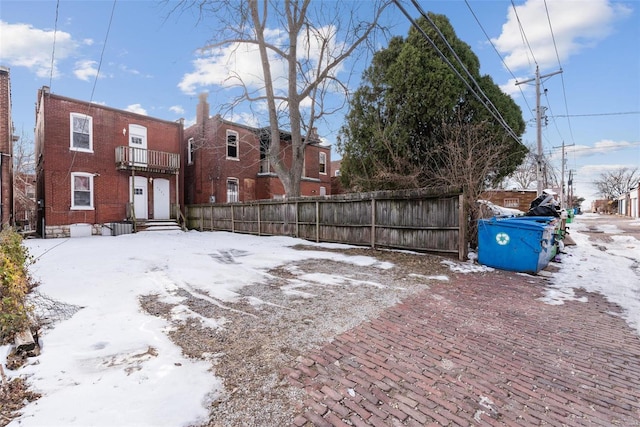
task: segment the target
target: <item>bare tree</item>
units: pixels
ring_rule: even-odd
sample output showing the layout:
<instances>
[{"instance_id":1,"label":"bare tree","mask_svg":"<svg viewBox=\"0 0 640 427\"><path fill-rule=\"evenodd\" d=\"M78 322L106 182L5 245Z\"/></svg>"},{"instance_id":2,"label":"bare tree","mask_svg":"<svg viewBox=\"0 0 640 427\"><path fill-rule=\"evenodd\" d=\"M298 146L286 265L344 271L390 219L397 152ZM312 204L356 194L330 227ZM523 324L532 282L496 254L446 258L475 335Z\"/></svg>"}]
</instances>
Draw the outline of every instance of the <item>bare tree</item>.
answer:
<instances>
[{"instance_id":1,"label":"bare tree","mask_svg":"<svg viewBox=\"0 0 640 427\"><path fill-rule=\"evenodd\" d=\"M477 234L476 221L480 215L480 209L477 202L482 192L493 184L492 181L497 165L504 160L504 145L494 140L494 135L486 131L486 123L473 124L460 119L457 123L443 124L442 133L443 137L442 142L433 152L430 159L425 166L428 180L422 185L436 189L444 187L462 188L464 195L464 210L469 222L467 238L473 248L477 245Z\"/></svg>"},{"instance_id":2,"label":"bare tree","mask_svg":"<svg viewBox=\"0 0 640 427\"><path fill-rule=\"evenodd\" d=\"M599 194L604 198L610 200L614 200L627 193L632 189L637 187L640 183L640 173L638 168L631 169L626 167L602 173L598 179L594 180L594 184L598 190Z\"/></svg>"},{"instance_id":3,"label":"bare tree","mask_svg":"<svg viewBox=\"0 0 640 427\"><path fill-rule=\"evenodd\" d=\"M16 224L20 227L24 224L33 224L35 220L35 211L36 207L35 196L35 155L33 141L27 137L23 130L20 137L14 143L13 148L14 186L13 184L14 204L14 216Z\"/></svg>"},{"instance_id":4,"label":"bare tree","mask_svg":"<svg viewBox=\"0 0 640 427\"><path fill-rule=\"evenodd\" d=\"M527 145L528 151L523 161L510 176L503 180L502 187L512 184L516 185L518 189L530 189L537 180L537 157L534 145ZM543 174L542 178L543 182L543 187L550 187L557 186L559 181L557 170L553 166L547 157L543 154L541 161Z\"/></svg>"},{"instance_id":5,"label":"bare tree","mask_svg":"<svg viewBox=\"0 0 640 427\"><path fill-rule=\"evenodd\" d=\"M303 168L305 145L319 140L315 132L316 122L345 107L349 89L346 83L338 79L338 74L347 59L366 47L374 33L380 29L379 19L391 0L379 0L363 2L322 2L307 0L249 0L201 1L185 0L173 9L197 7L201 21L212 15L221 24L216 31L217 40L205 47L203 51L213 52L222 48L233 48L237 53L241 49L257 49L261 64L261 77L252 70L231 71L227 79L241 89L241 94L230 101L231 106L248 101L256 111L265 105L269 118L270 140L267 156L270 164L280 179L288 196L299 196ZM280 136L283 130L290 134L292 154L290 161L285 158ZM337 104L328 100L335 94L342 95L342 101ZM363 11L367 19L359 19L358 8Z\"/></svg>"}]
</instances>

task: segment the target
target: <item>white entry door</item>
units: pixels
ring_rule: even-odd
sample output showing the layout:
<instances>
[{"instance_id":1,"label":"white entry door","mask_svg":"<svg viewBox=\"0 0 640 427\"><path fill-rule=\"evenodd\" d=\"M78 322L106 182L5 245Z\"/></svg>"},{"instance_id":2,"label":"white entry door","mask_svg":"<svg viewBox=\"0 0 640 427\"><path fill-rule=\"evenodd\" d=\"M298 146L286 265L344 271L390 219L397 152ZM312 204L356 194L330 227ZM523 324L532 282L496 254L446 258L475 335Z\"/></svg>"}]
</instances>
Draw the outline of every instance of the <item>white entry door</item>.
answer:
<instances>
[{"instance_id":1,"label":"white entry door","mask_svg":"<svg viewBox=\"0 0 640 427\"><path fill-rule=\"evenodd\" d=\"M154 219L170 219L170 187L168 179L154 179L153 184L153 206L154 208L153 213Z\"/></svg>"},{"instance_id":2,"label":"white entry door","mask_svg":"<svg viewBox=\"0 0 640 427\"><path fill-rule=\"evenodd\" d=\"M137 166L146 166L148 161L147 156L147 131L146 127L133 124L129 124L129 143L130 151L129 156L132 163Z\"/></svg>"},{"instance_id":3,"label":"white entry door","mask_svg":"<svg viewBox=\"0 0 640 427\"><path fill-rule=\"evenodd\" d=\"M130 200L133 200L133 204L135 212L136 219L148 219L148 183L146 177L135 176L133 188L133 194L130 195ZM130 179L130 192L131 194L131 177Z\"/></svg>"}]
</instances>

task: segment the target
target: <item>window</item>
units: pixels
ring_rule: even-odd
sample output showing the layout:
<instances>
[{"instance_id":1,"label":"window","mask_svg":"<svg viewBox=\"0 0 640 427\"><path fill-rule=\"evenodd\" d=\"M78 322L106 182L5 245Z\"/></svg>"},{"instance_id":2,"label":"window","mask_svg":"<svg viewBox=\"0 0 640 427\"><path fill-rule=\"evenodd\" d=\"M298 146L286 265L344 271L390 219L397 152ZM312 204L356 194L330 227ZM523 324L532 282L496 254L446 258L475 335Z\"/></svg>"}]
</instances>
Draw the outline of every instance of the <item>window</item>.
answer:
<instances>
[{"instance_id":1,"label":"window","mask_svg":"<svg viewBox=\"0 0 640 427\"><path fill-rule=\"evenodd\" d=\"M228 179L227 180L227 202L229 203L238 202L239 200L239 186L238 179L234 178L230 178Z\"/></svg>"},{"instance_id":2,"label":"window","mask_svg":"<svg viewBox=\"0 0 640 427\"><path fill-rule=\"evenodd\" d=\"M92 117L83 114L75 113L70 113L70 150L93 152L92 139Z\"/></svg>"},{"instance_id":3,"label":"window","mask_svg":"<svg viewBox=\"0 0 640 427\"><path fill-rule=\"evenodd\" d=\"M234 131L227 130L226 136L227 140L227 159L239 159L238 152L238 133Z\"/></svg>"},{"instance_id":4,"label":"window","mask_svg":"<svg viewBox=\"0 0 640 427\"><path fill-rule=\"evenodd\" d=\"M320 152L319 155L319 173L321 174L325 174L327 173L326 168L326 153L322 152Z\"/></svg>"},{"instance_id":5,"label":"window","mask_svg":"<svg viewBox=\"0 0 640 427\"><path fill-rule=\"evenodd\" d=\"M82 210L89 210L93 209L93 175L86 173L71 173L71 209Z\"/></svg>"},{"instance_id":6,"label":"window","mask_svg":"<svg viewBox=\"0 0 640 427\"><path fill-rule=\"evenodd\" d=\"M505 198L504 201L504 207L509 208L518 208L519 206L519 199L517 198Z\"/></svg>"},{"instance_id":7,"label":"window","mask_svg":"<svg viewBox=\"0 0 640 427\"><path fill-rule=\"evenodd\" d=\"M188 166L193 164L194 154L194 148L195 150L194 144L194 140L195 139L191 138L188 140L187 155L187 162Z\"/></svg>"}]
</instances>

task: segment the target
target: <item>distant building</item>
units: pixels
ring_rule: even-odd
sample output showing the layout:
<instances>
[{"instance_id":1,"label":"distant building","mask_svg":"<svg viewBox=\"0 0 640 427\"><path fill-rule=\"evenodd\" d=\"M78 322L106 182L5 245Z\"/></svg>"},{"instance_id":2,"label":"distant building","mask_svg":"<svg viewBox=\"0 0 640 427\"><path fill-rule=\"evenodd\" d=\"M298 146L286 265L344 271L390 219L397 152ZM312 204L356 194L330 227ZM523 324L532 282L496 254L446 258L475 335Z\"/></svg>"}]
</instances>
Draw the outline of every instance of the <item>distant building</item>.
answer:
<instances>
[{"instance_id":1,"label":"distant building","mask_svg":"<svg viewBox=\"0 0 640 427\"><path fill-rule=\"evenodd\" d=\"M508 190L497 189L493 190L488 190L481 194L481 199L489 201L495 205L512 209L517 209L525 213L529 211L531 202L537 197L537 190Z\"/></svg>"},{"instance_id":2,"label":"distant building","mask_svg":"<svg viewBox=\"0 0 640 427\"><path fill-rule=\"evenodd\" d=\"M13 144L16 140L14 133L11 110L11 95L10 72L9 68L0 66L0 220L3 225L13 225L14 221L13 214Z\"/></svg>"},{"instance_id":3,"label":"distant building","mask_svg":"<svg viewBox=\"0 0 640 427\"><path fill-rule=\"evenodd\" d=\"M218 115L210 117L206 94L202 94L199 99L195 124L185 129L185 147L183 153L185 160L185 204L230 203L266 199L282 198L285 194L284 187L266 158L270 141L269 129L255 128L224 120ZM301 184L301 196L331 195L330 167L330 146L321 144L319 139L306 145L303 173ZM292 151L289 134L284 132L280 134L282 154L286 163L291 163Z\"/></svg>"},{"instance_id":4,"label":"distant building","mask_svg":"<svg viewBox=\"0 0 640 427\"><path fill-rule=\"evenodd\" d=\"M624 216L628 216L634 218L640 218L640 186L632 189L627 193L620 196L617 200L617 213Z\"/></svg>"},{"instance_id":5,"label":"distant building","mask_svg":"<svg viewBox=\"0 0 640 427\"><path fill-rule=\"evenodd\" d=\"M591 206L591 212L594 213L609 214L614 213L616 209L613 201L606 199L600 199L592 201Z\"/></svg>"},{"instance_id":6,"label":"distant building","mask_svg":"<svg viewBox=\"0 0 640 427\"><path fill-rule=\"evenodd\" d=\"M183 138L183 121L172 122L52 94L47 86L38 91L35 134L36 182L36 194L38 205L38 234L44 237L55 237L92 234L100 234L104 226L117 222L128 221L135 225L150 219L175 219L183 207L181 163L180 155Z\"/></svg>"},{"instance_id":7,"label":"distant building","mask_svg":"<svg viewBox=\"0 0 640 427\"><path fill-rule=\"evenodd\" d=\"M14 175L14 208L15 226L20 231L31 231L35 230L37 209L36 211L36 175L28 173L16 173Z\"/></svg>"},{"instance_id":8,"label":"distant building","mask_svg":"<svg viewBox=\"0 0 640 427\"><path fill-rule=\"evenodd\" d=\"M340 194L345 193L341 183L340 171L342 160L341 160L336 160L331 162L331 169L332 173L331 178L331 194Z\"/></svg>"}]
</instances>

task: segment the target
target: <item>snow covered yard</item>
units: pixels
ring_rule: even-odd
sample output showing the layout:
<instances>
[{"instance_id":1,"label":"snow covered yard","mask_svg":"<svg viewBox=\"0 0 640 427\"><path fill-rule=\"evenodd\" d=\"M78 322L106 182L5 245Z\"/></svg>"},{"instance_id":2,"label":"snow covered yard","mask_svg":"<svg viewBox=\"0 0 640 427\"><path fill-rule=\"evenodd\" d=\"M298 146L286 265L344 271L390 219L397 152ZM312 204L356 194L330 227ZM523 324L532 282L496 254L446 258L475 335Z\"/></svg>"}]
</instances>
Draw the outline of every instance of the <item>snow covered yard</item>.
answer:
<instances>
[{"instance_id":1,"label":"snow covered yard","mask_svg":"<svg viewBox=\"0 0 640 427\"><path fill-rule=\"evenodd\" d=\"M259 374L263 366L273 369L318 342L322 342L372 316L412 292L425 289L431 280L446 280L441 274L434 277L419 274L420 270L447 272L438 257L395 253L395 256L417 257L419 265L412 276L388 278L394 264L366 255L367 249L350 249L356 254L344 254L344 245L314 245L303 240L281 237L259 237L227 233L201 233L193 231L68 239L30 240L24 242L37 260L30 271L41 284L37 290L51 299L80 308L70 319L62 321L41 334L42 354L20 370L8 373L28 377L29 386L44 396L22 410L23 415L9 425L39 426L48 425L127 425L168 426L190 425L208 422L211 403L215 400L224 417L243 416L241 408L224 408L235 401L229 396L252 392L250 376ZM284 410L276 399L251 402L267 417L290 416L291 405ZM277 387L278 372L262 372ZM0 362L4 362L8 348L0 350ZM305 244L304 250L292 246Z\"/></svg>"},{"instance_id":2,"label":"snow covered yard","mask_svg":"<svg viewBox=\"0 0 640 427\"><path fill-rule=\"evenodd\" d=\"M30 270L42 285L37 289L46 296L79 309L74 315L41 334L42 355L11 375L27 376L30 386L44 397L26 406L10 426L84 425L189 426L224 420L226 425L286 425L304 396L281 380L279 370L313 347L331 340L334 336L376 316L382 310L428 287L435 281L448 281L452 271L473 273L487 268L430 255L351 248L342 245L316 244L286 237L259 237L227 233L145 233L123 236L25 241L37 261ZM581 214L570 228L577 246L566 248L555 271L549 276L545 302L555 305L575 298L574 288L601 293L622 307L625 320L640 333L640 221ZM8 347L0 348L0 363L4 363Z\"/></svg>"}]
</instances>

